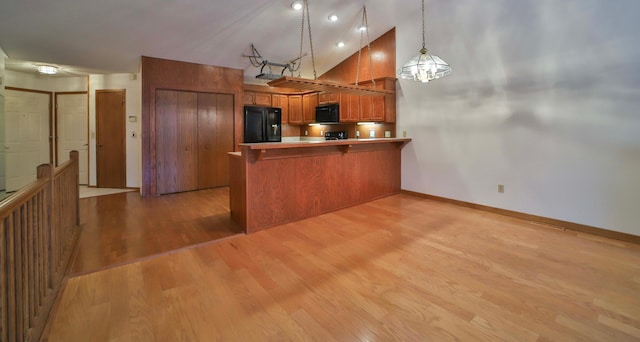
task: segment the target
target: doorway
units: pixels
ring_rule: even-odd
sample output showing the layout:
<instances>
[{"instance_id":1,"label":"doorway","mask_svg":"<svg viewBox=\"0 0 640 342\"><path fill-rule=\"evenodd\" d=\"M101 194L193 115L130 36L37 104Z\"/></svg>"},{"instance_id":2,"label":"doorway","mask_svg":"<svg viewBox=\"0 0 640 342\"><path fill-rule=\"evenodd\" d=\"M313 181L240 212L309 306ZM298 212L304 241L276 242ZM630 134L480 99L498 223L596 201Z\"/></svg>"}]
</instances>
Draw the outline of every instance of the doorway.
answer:
<instances>
[{"instance_id":1,"label":"doorway","mask_svg":"<svg viewBox=\"0 0 640 342\"><path fill-rule=\"evenodd\" d=\"M12 192L17 190L37 179L37 166L41 164L48 164L51 160L52 148L50 139L52 135L51 126L51 110L52 94L49 92L17 88L6 87L5 110L4 142L6 173L6 192Z\"/></svg>"},{"instance_id":2,"label":"doorway","mask_svg":"<svg viewBox=\"0 0 640 342\"><path fill-rule=\"evenodd\" d=\"M88 99L87 92L65 92L65 93L55 93L56 102L56 116L56 166L60 165L68 160L70 151L75 150L79 152L79 184L84 185L88 184Z\"/></svg>"},{"instance_id":3,"label":"doorway","mask_svg":"<svg viewBox=\"0 0 640 342\"><path fill-rule=\"evenodd\" d=\"M125 132L125 122L126 94L124 89L116 90L96 90L96 169L97 187L112 188L126 188L126 155Z\"/></svg>"}]
</instances>

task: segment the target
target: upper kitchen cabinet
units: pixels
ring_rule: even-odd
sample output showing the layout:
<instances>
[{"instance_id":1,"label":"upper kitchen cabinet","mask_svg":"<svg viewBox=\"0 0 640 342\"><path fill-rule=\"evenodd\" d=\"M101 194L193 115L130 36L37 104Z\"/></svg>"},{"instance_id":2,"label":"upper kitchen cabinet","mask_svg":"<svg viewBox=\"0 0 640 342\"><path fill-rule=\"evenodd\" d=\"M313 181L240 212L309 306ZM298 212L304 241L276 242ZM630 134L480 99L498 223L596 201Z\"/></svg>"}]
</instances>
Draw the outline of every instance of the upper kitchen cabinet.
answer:
<instances>
[{"instance_id":1,"label":"upper kitchen cabinet","mask_svg":"<svg viewBox=\"0 0 640 342\"><path fill-rule=\"evenodd\" d=\"M288 116L289 110L289 103L288 96L286 95L276 94L272 94L272 107L280 108L281 110L282 124L288 124L289 122L289 114Z\"/></svg>"},{"instance_id":2,"label":"upper kitchen cabinet","mask_svg":"<svg viewBox=\"0 0 640 342\"><path fill-rule=\"evenodd\" d=\"M356 122L359 120L360 112L360 96L358 95L346 93L340 93L338 97L339 99L339 110L340 122Z\"/></svg>"},{"instance_id":3,"label":"upper kitchen cabinet","mask_svg":"<svg viewBox=\"0 0 640 342\"><path fill-rule=\"evenodd\" d=\"M315 123L315 110L319 103L319 97L318 93L312 93L303 95L303 123L307 124L308 123Z\"/></svg>"},{"instance_id":4,"label":"upper kitchen cabinet","mask_svg":"<svg viewBox=\"0 0 640 342\"><path fill-rule=\"evenodd\" d=\"M272 106L272 97L270 93L265 93L249 91L245 91L243 94L243 102L245 105L268 106Z\"/></svg>"},{"instance_id":5,"label":"upper kitchen cabinet","mask_svg":"<svg viewBox=\"0 0 640 342\"><path fill-rule=\"evenodd\" d=\"M360 109L358 121L371 121L380 122L395 123L396 119L395 98L395 87L396 79L389 77L385 78L376 79L375 88L389 90L393 90L394 94L378 95L372 95L374 96L364 95L360 95ZM373 82L366 82L362 85L374 87Z\"/></svg>"},{"instance_id":6,"label":"upper kitchen cabinet","mask_svg":"<svg viewBox=\"0 0 640 342\"><path fill-rule=\"evenodd\" d=\"M303 125L303 102L302 95L288 95L289 109L289 114L288 123L292 125Z\"/></svg>"},{"instance_id":7,"label":"upper kitchen cabinet","mask_svg":"<svg viewBox=\"0 0 640 342\"><path fill-rule=\"evenodd\" d=\"M335 92L323 92L319 94L319 103L320 105L324 104L337 103L339 102L339 93Z\"/></svg>"}]
</instances>

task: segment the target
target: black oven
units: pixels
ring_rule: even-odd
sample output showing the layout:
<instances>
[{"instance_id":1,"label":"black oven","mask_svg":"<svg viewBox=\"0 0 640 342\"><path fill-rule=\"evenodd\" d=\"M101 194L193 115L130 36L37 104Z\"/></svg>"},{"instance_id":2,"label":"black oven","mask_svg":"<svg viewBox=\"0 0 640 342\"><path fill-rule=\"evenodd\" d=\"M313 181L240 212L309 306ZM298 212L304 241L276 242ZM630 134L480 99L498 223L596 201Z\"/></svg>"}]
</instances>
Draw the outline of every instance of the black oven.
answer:
<instances>
[{"instance_id":1,"label":"black oven","mask_svg":"<svg viewBox=\"0 0 640 342\"><path fill-rule=\"evenodd\" d=\"M318 106L316 108L316 123L338 123L340 118L339 117L339 106L336 102L336 104L329 104Z\"/></svg>"}]
</instances>

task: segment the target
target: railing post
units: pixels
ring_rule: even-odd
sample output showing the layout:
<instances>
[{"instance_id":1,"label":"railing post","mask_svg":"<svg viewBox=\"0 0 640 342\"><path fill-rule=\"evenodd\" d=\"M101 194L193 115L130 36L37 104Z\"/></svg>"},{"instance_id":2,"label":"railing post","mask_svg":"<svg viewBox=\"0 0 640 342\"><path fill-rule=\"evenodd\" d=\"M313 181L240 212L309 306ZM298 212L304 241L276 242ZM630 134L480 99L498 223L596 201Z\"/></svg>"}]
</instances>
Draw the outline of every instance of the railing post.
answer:
<instances>
[{"instance_id":1,"label":"railing post","mask_svg":"<svg viewBox=\"0 0 640 342\"><path fill-rule=\"evenodd\" d=\"M54 286L54 278L53 280L54 271L52 265L55 265L52 261L54 256L53 251L54 242L56 239L53 219L52 214L54 197L53 194L53 168L51 164L42 164L37 167L37 177L39 180L44 179L48 180L44 197L45 197L45 208L46 212L43 216L45 217L45 227L44 231L47 251L46 252L47 256L46 260L43 260L45 268L44 268L47 273L47 288L52 289Z\"/></svg>"},{"instance_id":2,"label":"railing post","mask_svg":"<svg viewBox=\"0 0 640 342\"><path fill-rule=\"evenodd\" d=\"M75 225L78 226L80 225L79 210L79 152L73 149L70 153L70 158L73 162L73 166L75 182L74 191L75 191L74 195L75 215Z\"/></svg>"}]
</instances>

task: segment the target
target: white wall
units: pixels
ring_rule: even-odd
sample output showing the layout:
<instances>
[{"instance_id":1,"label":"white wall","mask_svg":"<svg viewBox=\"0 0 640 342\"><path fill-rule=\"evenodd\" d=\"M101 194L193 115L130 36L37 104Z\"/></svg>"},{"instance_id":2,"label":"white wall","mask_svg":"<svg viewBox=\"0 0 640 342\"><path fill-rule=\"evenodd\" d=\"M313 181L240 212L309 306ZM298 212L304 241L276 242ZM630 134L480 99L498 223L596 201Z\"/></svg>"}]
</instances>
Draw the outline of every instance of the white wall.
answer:
<instances>
[{"instance_id":1,"label":"white wall","mask_svg":"<svg viewBox=\"0 0 640 342\"><path fill-rule=\"evenodd\" d=\"M141 110L141 85L140 74L134 74L136 79L132 79L131 74L92 75L88 77L53 77L7 70L4 78L6 86L54 92L87 91L89 88L89 146L90 166L89 185L96 186L95 129L95 91L106 89L126 89L126 116L136 116L136 122L126 121L127 140L126 145L126 187L140 187L141 179L141 140L140 136L141 128L140 116ZM131 137L131 132L135 132L137 137Z\"/></svg>"},{"instance_id":2,"label":"white wall","mask_svg":"<svg viewBox=\"0 0 640 342\"><path fill-rule=\"evenodd\" d=\"M96 90L119 89L125 89L126 95L126 130L127 134L126 143L126 186L139 188L141 185L141 124L141 75L139 74L121 74L99 75L91 75L89 81L89 103L90 113L89 117L90 135L89 145L90 149L89 153L90 157L90 177L89 181L90 185L96 185L96 133L96 129L95 96ZM129 116L135 116L136 121L131 123L128 119ZM135 138L130 134L135 131Z\"/></svg>"},{"instance_id":3,"label":"white wall","mask_svg":"<svg viewBox=\"0 0 640 342\"><path fill-rule=\"evenodd\" d=\"M425 85L399 80L397 136L404 131L414 140L402 150L402 189L548 217L640 236L640 79L640 2L633 0L485 0L459 0L455 1L427 1L426 44L431 53L438 55L452 65L452 75ZM419 3L415 13L396 13L407 17L397 28L397 62L399 67L421 48ZM497 193L497 184L505 184L505 194Z\"/></svg>"}]
</instances>

